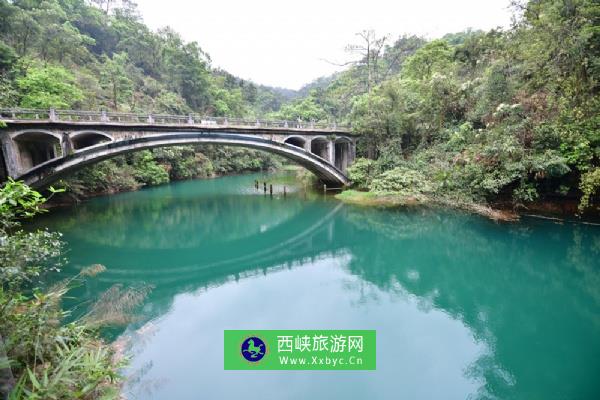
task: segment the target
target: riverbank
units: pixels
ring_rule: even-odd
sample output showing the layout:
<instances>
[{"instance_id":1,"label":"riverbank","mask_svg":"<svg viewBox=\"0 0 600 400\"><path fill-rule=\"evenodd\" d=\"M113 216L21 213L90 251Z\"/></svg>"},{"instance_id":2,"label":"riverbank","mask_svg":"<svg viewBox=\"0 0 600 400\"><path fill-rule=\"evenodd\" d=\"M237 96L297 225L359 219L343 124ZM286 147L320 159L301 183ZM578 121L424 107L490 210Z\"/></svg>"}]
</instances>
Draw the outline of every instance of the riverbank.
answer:
<instances>
[{"instance_id":1,"label":"riverbank","mask_svg":"<svg viewBox=\"0 0 600 400\"><path fill-rule=\"evenodd\" d=\"M364 206L387 207L385 208L402 207L431 206L452 208L459 209L481 215L496 221L518 221L519 215L513 211L507 210L494 209L488 206L456 200L452 201L448 199L435 199L423 195L415 196L407 196L391 193L384 193L380 194L372 192L364 192L350 189L337 194L335 198L346 203Z\"/></svg>"},{"instance_id":2,"label":"riverbank","mask_svg":"<svg viewBox=\"0 0 600 400\"><path fill-rule=\"evenodd\" d=\"M335 198L345 203L363 206L392 208L397 207L408 207L423 206L442 207L459 209L486 217L496 221L512 222L517 221L523 216L540 217L561 220L577 219L583 222L594 222L598 221L597 209L579 216L576 202L554 202L548 201L531 203L515 207L511 204L499 202L492 205L487 205L453 199L435 199L424 195L414 196L408 196L391 193L375 193L349 189L335 195Z\"/></svg>"}]
</instances>

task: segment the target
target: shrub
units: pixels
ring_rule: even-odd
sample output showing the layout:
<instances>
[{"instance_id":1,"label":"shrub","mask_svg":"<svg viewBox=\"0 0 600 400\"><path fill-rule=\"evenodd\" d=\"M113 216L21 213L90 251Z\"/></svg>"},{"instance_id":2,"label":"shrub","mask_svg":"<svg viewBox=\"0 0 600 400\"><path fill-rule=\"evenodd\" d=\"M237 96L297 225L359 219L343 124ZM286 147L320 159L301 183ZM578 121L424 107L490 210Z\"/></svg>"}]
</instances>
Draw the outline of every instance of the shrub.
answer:
<instances>
[{"instance_id":1,"label":"shrub","mask_svg":"<svg viewBox=\"0 0 600 400\"><path fill-rule=\"evenodd\" d=\"M384 193L387 192L392 192L404 195L417 196L433 192L433 185L423 174L415 170L410 169L406 167L397 167L383 173L372 180L372 189L376 192Z\"/></svg>"},{"instance_id":2,"label":"shrub","mask_svg":"<svg viewBox=\"0 0 600 400\"><path fill-rule=\"evenodd\" d=\"M600 187L600 168L594 168L594 169L582 175L580 184L580 188L583 194L580 200L579 209L581 212L590 206L592 196L597 192Z\"/></svg>"},{"instance_id":3,"label":"shrub","mask_svg":"<svg viewBox=\"0 0 600 400\"><path fill-rule=\"evenodd\" d=\"M357 188L362 189L369 189L373 178L376 174L377 169L376 166L376 162L372 160L364 158L357 158L354 162L348 169L348 174L350 179Z\"/></svg>"},{"instance_id":4,"label":"shrub","mask_svg":"<svg viewBox=\"0 0 600 400\"><path fill-rule=\"evenodd\" d=\"M169 182L169 175L165 168L157 163L153 156L152 152L148 150L145 150L133 155L133 165L135 178L142 183L146 185L157 185Z\"/></svg>"},{"instance_id":5,"label":"shrub","mask_svg":"<svg viewBox=\"0 0 600 400\"><path fill-rule=\"evenodd\" d=\"M58 234L45 231L25 232L20 228L20 220L42 211L39 207L45 200L41 195L20 182L9 181L0 191L0 322L0 348L7 356L0 359L0 369L7 370L16 378L16 383L10 394L10 399L16 400L23 399L115 399L119 398L118 382L120 378L118 371L119 365L113 364L111 348L99 339L96 332L88 324L78 321L64 325L60 322L69 314L60 308L61 299L75 282L104 269L96 266L85 269L76 277L56 284L49 291L43 291L35 286L40 283L36 278L44 272L50 272L60 267L60 262L63 245Z\"/></svg>"}]
</instances>

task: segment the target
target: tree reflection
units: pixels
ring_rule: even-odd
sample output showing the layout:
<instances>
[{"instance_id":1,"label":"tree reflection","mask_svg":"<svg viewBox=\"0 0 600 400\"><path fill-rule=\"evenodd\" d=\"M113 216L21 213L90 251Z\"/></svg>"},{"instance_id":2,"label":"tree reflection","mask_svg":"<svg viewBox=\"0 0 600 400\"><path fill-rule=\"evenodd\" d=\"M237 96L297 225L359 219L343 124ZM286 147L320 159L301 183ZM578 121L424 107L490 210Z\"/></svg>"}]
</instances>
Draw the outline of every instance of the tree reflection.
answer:
<instances>
[{"instance_id":1,"label":"tree reflection","mask_svg":"<svg viewBox=\"0 0 600 400\"><path fill-rule=\"evenodd\" d=\"M385 290L390 290L398 283L409 292L423 298L431 299L433 307L443 310L464 323L471 329L476 339L486 342L491 352L478 360L467 372L486 382L483 397L513 398L516 394L525 398L540 398L539 389L555 394L559 399L598 392L597 382L590 379L589 370L600 371L600 302L599 233L597 227L578 225L560 225L544 221L528 220L518 224L498 224L474 216L428 210L392 212L352 208L347 210L347 220L356 229L363 240L354 243L351 271Z\"/></svg>"}]
</instances>

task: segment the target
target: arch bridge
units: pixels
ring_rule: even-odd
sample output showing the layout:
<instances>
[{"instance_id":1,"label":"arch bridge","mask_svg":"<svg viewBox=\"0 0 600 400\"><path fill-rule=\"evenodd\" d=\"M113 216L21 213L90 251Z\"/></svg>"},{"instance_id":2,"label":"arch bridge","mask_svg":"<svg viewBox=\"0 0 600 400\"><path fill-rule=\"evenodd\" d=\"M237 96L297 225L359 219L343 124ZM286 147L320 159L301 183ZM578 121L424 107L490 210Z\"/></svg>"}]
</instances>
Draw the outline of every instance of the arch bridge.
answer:
<instances>
[{"instance_id":1,"label":"arch bridge","mask_svg":"<svg viewBox=\"0 0 600 400\"><path fill-rule=\"evenodd\" d=\"M0 155L0 181L5 181L8 177L21 180L33 187L43 187L85 166L122 154L144 149L167 146L197 144L209 144L239 146L262 150L285 157L310 170L324 183L331 187L341 187L350 183L345 172L355 158L356 138L347 127L312 122L251 120L206 117L191 115L158 115L83 111L0 109L0 118L7 126L0 130L2 149Z\"/></svg>"}]
</instances>

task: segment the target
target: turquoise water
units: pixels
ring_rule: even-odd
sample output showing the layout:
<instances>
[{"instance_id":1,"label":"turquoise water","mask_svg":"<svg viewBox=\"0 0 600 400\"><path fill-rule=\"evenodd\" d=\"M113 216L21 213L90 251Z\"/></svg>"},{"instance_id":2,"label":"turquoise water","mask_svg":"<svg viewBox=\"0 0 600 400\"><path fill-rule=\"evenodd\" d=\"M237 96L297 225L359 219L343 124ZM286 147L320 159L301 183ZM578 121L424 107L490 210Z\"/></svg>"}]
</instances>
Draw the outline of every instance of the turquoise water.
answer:
<instances>
[{"instance_id":1,"label":"turquoise water","mask_svg":"<svg viewBox=\"0 0 600 400\"><path fill-rule=\"evenodd\" d=\"M600 227L529 219L516 223L498 223L463 213L425 209L389 210L356 207L296 191L284 198L278 185L272 198L253 188L253 181L261 176L249 175L202 181L192 181L95 199L71 208L52 211L38 222L63 233L69 248L69 265L61 272L68 277L89 264L102 263L108 269L73 291L67 306L80 313L112 285L127 287L145 284L154 287L129 326L104 332L110 340L128 338L131 358L125 390L130 399L478 399L600 399ZM377 329L377 371L223 371L223 329Z\"/></svg>"}]
</instances>

